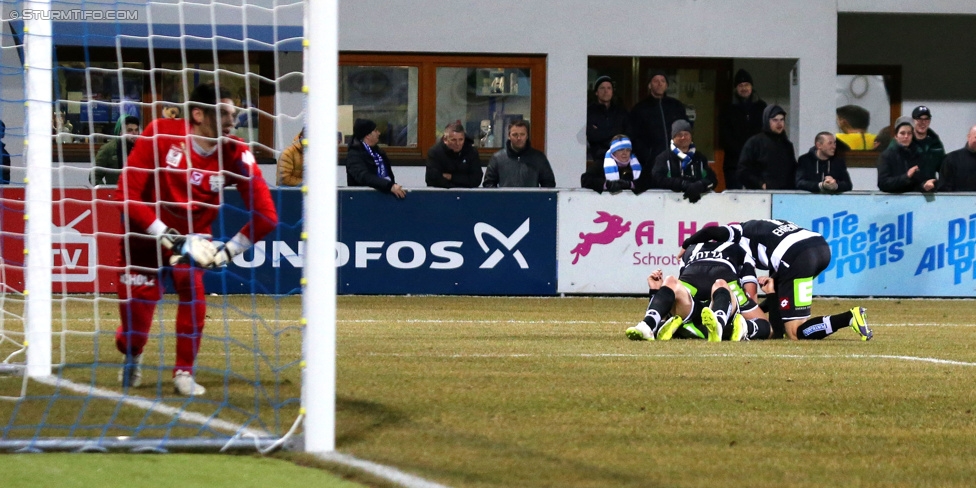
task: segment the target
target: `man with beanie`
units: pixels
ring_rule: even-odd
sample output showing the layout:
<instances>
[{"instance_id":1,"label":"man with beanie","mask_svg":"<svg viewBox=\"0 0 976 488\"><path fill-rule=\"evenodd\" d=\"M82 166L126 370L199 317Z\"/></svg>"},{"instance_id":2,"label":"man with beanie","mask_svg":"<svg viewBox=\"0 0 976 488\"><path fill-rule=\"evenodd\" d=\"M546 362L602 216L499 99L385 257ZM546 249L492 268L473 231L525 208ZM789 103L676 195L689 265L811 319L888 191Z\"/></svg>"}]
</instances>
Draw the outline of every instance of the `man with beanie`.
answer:
<instances>
[{"instance_id":1,"label":"man with beanie","mask_svg":"<svg viewBox=\"0 0 976 488\"><path fill-rule=\"evenodd\" d=\"M726 189L741 189L742 185L737 178L738 163L742 149L747 140L761 131L763 126L762 114L767 106L766 102L759 98L753 87L752 75L740 68L735 74L733 79L734 93L732 101L722 111L719 128L720 132L720 140L724 153L723 169Z\"/></svg>"},{"instance_id":2,"label":"man with beanie","mask_svg":"<svg viewBox=\"0 0 976 488\"><path fill-rule=\"evenodd\" d=\"M796 177L796 188L814 193L840 193L852 190L852 184L844 159L836 155L837 141L834 135L829 132L819 132L815 138L815 145L805 154L799 158Z\"/></svg>"},{"instance_id":3,"label":"man with beanie","mask_svg":"<svg viewBox=\"0 0 976 488\"><path fill-rule=\"evenodd\" d=\"M678 100L666 95L668 87L668 80L665 72L660 70L651 71L651 78L648 85L649 95L643 100L634 106L630 114L629 123L630 134L634 147L634 151L639 159L643 161L652 161L661 153L667 151L671 137L670 128L677 119L687 119L685 106Z\"/></svg>"},{"instance_id":4,"label":"man with beanie","mask_svg":"<svg viewBox=\"0 0 976 488\"><path fill-rule=\"evenodd\" d=\"M882 152L877 163L878 171L877 175L878 187L881 191L891 193L920 192L930 192L935 190L937 181L933 178L924 176L921 170L922 154L916 150L917 141L913 135L913 120L907 116L897 118L893 125L894 129L894 136L892 145Z\"/></svg>"},{"instance_id":5,"label":"man with beanie","mask_svg":"<svg viewBox=\"0 0 976 488\"><path fill-rule=\"evenodd\" d=\"M552 188L556 186L554 173L548 160L544 153L531 147L529 139L529 125L527 121L518 120L511 123L508 135L509 139L505 148L495 153L489 161L483 183L484 188L509 187Z\"/></svg>"},{"instance_id":6,"label":"man with beanie","mask_svg":"<svg viewBox=\"0 0 976 488\"><path fill-rule=\"evenodd\" d=\"M709 167L708 157L697 151L692 140L691 126L688 121L681 119L673 123L671 129L673 136L669 151L662 152L657 157L652 171L655 187L669 189L675 192L683 192L683 197L693 203L698 202L703 194L713 189L717 183L716 175Z\"/></svg>"},{"instance_id":7,"label":"man with beanie","mask_svg":"<svg viewBox=\"0 0 976 488\"><path fill-rule=\"evenodd\" d=\"M346 165L347 185L351 187L362 186L369 186L382 192L389 193L400 199L406 197L406 191L396 182L389 160L385 153L378 145L380 133L375 122L367 119L356 119L353 128L353 137L348 146Z\"/></svg>"},{"instance_id":8,"label":"man with beanie","mask_svg":"<svg viewBox=\"0 0 976 488\"><path fill-rule=\"evenodd\" d=\"M737 173L739 180L746 189L775 190L795 190L795 176L797 163L793 146L785 131L785 122L786 112L779 105L770 105L763 112L763 130L746 141L740 155Z\"/></svg>"},{"instance_id":9,"label":"man with beanie","mask_svg":"<svg viewBox=\"0 0 976 488\"><path fill-rule=\"evenodd\" d=\"M595 166L601 165L604 159L612 138L617 135L627 133L628 123L628 112L613 100L614 96L613 80L608 76L601 76L594 82L594 89L597 101L587 107L587 120L586 133L591 159Z\"/></svg>"},{"instance_id":10,"label":"man with beanie","mask_svg":"<svg viewBox=\"0 0 976 488\"><path fill-rule=\"evenodd\" d=\"M923 180L935 179L946 155L944 146L938 135L930 129L932 115L930 109L925 106L918 106L912 111L914 144L915 151L920 155L919 168Z\"/></svg>"},{"instance_id":11,"label":"man with beanie","mask_svg":"<svg viewBox=\"0 0 976 488\"><path fill-rule=\"evenodd\" d=\"M949 192L958 191L972 192L976 191L976 125L969 129L966 144L963 148L950 152L945 159L940 174L940 190Z\"/></svg>"}]
</instances>

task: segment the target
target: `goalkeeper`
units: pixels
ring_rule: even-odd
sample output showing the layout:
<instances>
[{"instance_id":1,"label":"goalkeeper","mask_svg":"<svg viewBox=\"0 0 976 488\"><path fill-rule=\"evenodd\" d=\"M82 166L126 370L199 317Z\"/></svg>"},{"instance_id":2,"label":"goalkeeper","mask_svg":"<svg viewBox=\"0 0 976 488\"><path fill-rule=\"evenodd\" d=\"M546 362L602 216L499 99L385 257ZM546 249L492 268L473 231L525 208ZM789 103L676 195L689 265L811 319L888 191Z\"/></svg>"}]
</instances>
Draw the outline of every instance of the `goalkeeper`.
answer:
<instances>
[{"instance_id":1,"label":"goalkeeper","mask_svg":"<svg viewBox=\"0 0 976 488\"><path fill-rule=\"evenodd\" d=\"M235 111L229 95L221 89L219 95L213 84L201 84L194 89L186 108L187 119L158 119L150 123L138 140L118 183L125 234L120 243L120 274L117 286L120 303L121 324L116 333L116 346L126 357L120 376L123 387L138 387L142 382L141 361L156 307L164 291L163 279L171 279L179 298L176 320L176 355L173 377L176 392L185 396L203 395L206 389L194 381L194 366L204 324L206 306L203 279L204 270L222 267L276 227L277 215L269 190L255 159L241 139L229 135L235 124ZM227 186L236 186L252 219L227 243L212 243L209 232L223 200L222 192Z\"/></svg>"}]
</instances>

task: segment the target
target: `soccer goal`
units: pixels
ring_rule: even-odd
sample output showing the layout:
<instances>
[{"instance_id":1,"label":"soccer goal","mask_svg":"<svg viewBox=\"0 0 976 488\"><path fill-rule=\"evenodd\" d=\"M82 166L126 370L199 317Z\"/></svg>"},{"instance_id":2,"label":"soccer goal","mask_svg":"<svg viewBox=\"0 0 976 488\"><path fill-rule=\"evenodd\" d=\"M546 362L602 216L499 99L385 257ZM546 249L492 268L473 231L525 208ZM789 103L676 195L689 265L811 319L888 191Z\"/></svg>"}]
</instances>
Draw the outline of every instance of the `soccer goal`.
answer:
<instances>
[{"instance_id":1,"label":"soccer goal","mask_svg":"<svg viewBox=\"0 0 976 488\"><path fill-rule=\"evenodd\" d=\"M337 2L293 0L52 1L2 2L0 130L4 167L0 196L0 451L179 451L300 449L313 452L334 451L335 385L335 151L337 74ZM286 188L276 185L276 159L300 134L306 162L303 187Z\"/></svg>"}]
</instances>

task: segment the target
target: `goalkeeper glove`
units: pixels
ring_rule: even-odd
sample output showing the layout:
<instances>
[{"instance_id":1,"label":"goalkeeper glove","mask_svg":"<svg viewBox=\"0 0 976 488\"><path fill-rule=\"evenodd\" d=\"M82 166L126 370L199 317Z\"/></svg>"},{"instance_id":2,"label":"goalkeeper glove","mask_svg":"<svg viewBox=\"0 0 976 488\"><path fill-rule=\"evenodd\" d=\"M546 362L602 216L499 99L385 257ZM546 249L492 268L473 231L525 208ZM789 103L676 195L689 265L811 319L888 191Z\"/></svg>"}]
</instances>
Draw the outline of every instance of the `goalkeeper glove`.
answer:
<instances>
[{"instance_id":1,"label":"goalkeeper glove","mask_svg":"<svg viewBox=\"0 0 976 488\"><path fill-rule=\"evenodd\" d=\"M242 253L251 246L250 240L240 233L226 243L219 243L217 247L217 252L214 259L213 267L225 267L238 255Z\"/></svg>"},{"instance_id":2,"label":"goalkeeper glove","mask_svg":"<svg viewBox=\"0 0 976 488\"><path fill-rule=\"evenodd\" d=\"M185 263L201 267L213 267L218 248L210 241L209 235L199 234L182 235L177 231L168 227L159 238L161 244L166 248L172 251L174 255L170 259L170 265Z\"/></svg>"}]
</instances>

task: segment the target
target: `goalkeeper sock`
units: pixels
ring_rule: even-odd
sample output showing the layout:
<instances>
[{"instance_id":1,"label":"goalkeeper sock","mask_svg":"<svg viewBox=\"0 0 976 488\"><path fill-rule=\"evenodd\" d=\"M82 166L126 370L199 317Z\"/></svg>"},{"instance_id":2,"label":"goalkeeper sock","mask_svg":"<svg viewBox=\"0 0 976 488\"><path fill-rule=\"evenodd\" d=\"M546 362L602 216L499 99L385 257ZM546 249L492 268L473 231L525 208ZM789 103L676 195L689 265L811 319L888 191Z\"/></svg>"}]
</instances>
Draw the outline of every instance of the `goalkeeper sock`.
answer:
<instances>
[{"instance_id":1,"label":"goalkeeper sock","mask_svg":"<svg viewBox=\"0 0 976 488\"><path fill-rule=\"evenodd\" d=\"M797 338L802 340L805 339L822 339L832 334L836 331L834 324L842 324L841 328L850 325L853 315L850 311L839 314L812 318L808 320L797 329Z\"/></svg>"},{"instance_id":2,"label":"goalkeeper sock","mask_svg":"<svg viewBox=\"0 0 976 488\"><path fill-rule=\"evenodd\" d=\"M179 297L176 321L176 358L174 370L192 371L199 348L206 315L206 300L203 284L203 269L181 265L173 269L172 274L174 285Z\"/></svg>"}]
</instances>

